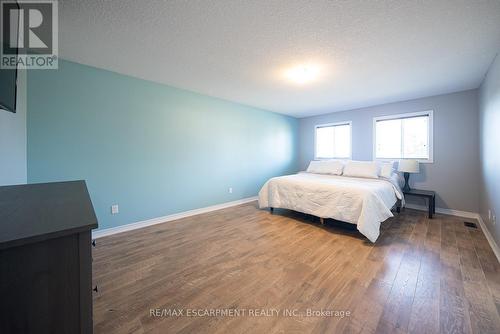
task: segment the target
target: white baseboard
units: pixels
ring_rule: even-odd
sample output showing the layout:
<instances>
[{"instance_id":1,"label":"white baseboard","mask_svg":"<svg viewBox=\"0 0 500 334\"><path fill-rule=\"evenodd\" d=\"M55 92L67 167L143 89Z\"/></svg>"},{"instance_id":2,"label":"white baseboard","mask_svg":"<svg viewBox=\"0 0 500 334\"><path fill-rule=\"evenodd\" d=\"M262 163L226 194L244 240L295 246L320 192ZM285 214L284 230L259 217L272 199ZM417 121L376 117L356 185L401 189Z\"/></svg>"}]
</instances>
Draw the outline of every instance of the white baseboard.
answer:
<instances>
[{"instance_id":1,"label":"white baseboard","mask_svg":"<svg viewBox=\"0 0 500 334\"><path fill-rule=\"evenodd\" d=\"M179 219L201 214L226 208L243 204L257 200L259 198L256 196L233 201L197 209L186 211L165 216L150 219L120 226L101 230L93 231L92 236L94 239L112 235L146 227L149 226Z\"/></svg>"},{"instance_id":2,"label":"white baseboard","mask_svg":"<svg viewBox=\"0 0 500 334\"><path fill-rule=\"evenodd\" d=\"M461 217L469 218L473 219L477 219L478 215L478 213L450 209L440 208L436 208L436 212L439 213L444 214ZM405 207L407 208L424 211L428 211L428 207L426 206L407 203L406 203Z\"/></svg>"},{"instance_id":3,"label":"white baseboard","mask_svg":"<svg viewBox=\"0 0 500 334\"><path fill-rule=\"evenodd\" d=\"M487 240L496 256L498 261L500 262L500 249L496 243L493 237L486 226L481 216L482 215L478 215L477 221L478 220L480 225Z\"/></svg>"},{"instance_id":4,"label":"white baseboard","mask_svg":"<svg viewBox=\"0 0 500 334\"><path fill-rule=\"evenodd\" d=\"M438 213L467 218L476 219L479 223L484 234L498 261L500 262L500 249L486 226L480 214L478 213L456 210L440 208L436 208L436 212ZM428 211L428 207L419 205L411 204L406 203L405 207L412 209L424 211Z\"/></svg>"}]
</instances>

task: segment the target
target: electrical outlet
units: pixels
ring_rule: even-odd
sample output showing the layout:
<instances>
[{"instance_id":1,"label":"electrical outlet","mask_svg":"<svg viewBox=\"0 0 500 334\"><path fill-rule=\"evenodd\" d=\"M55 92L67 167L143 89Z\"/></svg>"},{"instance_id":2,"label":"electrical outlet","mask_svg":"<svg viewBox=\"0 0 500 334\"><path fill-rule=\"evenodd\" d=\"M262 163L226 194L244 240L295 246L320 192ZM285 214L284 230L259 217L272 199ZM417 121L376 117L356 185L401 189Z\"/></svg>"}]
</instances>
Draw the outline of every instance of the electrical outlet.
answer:
<instances>
[{"instance_id":1,"label":"electrical outlet","mask_svg":"<svg viewBox=\"0 0 500 334\"><path fill-rule=\"evenodd\" d=\"M231 194L233 193L233 188L231 187L228 188L228 193L232 193Z\"/></svg>"},{"instance_id":2,"label":"electrical outlet","mask_svg":"<svg viewBox=\"0 0 500 334\"><path fill-rule=\"evenodd\" d=\"M118 204L114 204L116 205L112 205L111 208L111 214L118 214L119 212L119 208Z\"/></svg>"}]
</instances>

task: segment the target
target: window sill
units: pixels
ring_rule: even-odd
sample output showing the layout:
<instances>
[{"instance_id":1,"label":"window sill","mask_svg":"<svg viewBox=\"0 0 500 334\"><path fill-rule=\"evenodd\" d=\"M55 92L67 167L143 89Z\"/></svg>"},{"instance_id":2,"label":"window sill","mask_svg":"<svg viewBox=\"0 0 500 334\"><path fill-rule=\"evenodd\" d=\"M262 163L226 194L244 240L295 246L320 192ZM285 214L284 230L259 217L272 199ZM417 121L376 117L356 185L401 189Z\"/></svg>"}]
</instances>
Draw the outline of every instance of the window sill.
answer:
<instances>
[{"instance_id":1,"label":"window sill","mask_svg":"<svg viewBox=\"0 0 500 334\"><path fill-rule=\"evenodd\" d=\"M434 163L433 159L407 159L410 160L415 160L422 164L432 164ZM398 158L394 158L390 159L389 158L385 159L381 159L375 159L375 161L386 162L392 162L396 161L405 160L405 159Z\"/></svg>"},{"instance_id":2,"label":"window sill","mask_svg":"<svg viewBox=\"0 0 500 334\"><path fill-rule=\"evenodd\" d=\"M352 157L331 157L327 158L321 157L314 157L314 160L320 161L323 160L352 160Z\"/></svg>"}]
</instances>

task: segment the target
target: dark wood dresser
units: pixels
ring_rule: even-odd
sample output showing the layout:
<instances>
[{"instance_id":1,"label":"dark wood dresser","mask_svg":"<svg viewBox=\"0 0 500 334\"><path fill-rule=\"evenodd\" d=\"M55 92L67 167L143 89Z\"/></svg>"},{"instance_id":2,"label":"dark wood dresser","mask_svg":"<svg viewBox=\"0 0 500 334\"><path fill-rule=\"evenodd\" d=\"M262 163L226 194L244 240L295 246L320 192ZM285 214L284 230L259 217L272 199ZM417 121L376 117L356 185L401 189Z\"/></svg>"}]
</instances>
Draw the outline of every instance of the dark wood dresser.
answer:
<instances>
[{"instance_id":1,"label":"dark wood dresser","mask_svg":"<svg viewBox=\"0 0 500 334\"><path fill-rule=\"evenodd\" d=\"M63 182L0 187L0 334L19 333L92 333L92 277L91 230L97 227L97 221L85 182L81 181Z\"/></svg>"}]
</instances>

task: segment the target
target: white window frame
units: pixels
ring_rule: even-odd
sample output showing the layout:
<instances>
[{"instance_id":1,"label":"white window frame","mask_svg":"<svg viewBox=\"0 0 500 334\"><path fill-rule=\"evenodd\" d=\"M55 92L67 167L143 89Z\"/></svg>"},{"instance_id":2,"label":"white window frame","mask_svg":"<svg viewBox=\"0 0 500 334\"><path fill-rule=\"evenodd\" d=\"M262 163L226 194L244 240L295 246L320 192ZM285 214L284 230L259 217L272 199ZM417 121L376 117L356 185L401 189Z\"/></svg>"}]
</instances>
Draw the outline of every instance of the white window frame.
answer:
<instances>
[{"instance_id":1,"label":"white window frame","mask_svg":"<svg viewBox=\"0 0 500 334\"><path fill-rule=\"evenodd\" d=\"M328 123L315 125L314 130L314 160L321 160L342 159L352 159L352 121L344 121L342 122ZM330 157L332 158L317 157L317 130L318 128L335 126L341 126L343 125L349 125L350 129L350 144L349 157Z\"/></svg>"},{"instance_id":2,"label":"white window frame","mask_svg":"<svg viewBox=\"0 0 500 334\"><path fill-rule=\"evenodd\" d=\"M376 125L377 121L386 120L392 120L424 116L429 115L429 129L428 133L429 155L429 159L416 159L421 163L434 163L433 146L433 110L427 110L425 111L413 112L409 113L397 114L384 116L374 117L373 120L373 156L373 160L382 161L389 161L400 160L404 158L376 158Z\"/></svg>"}]
</instances>

